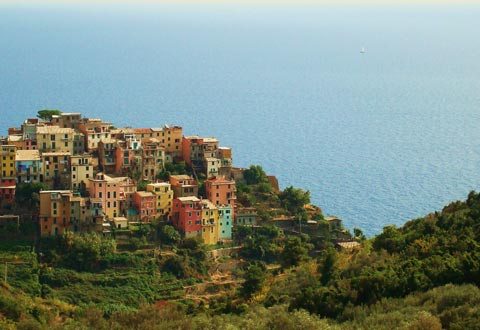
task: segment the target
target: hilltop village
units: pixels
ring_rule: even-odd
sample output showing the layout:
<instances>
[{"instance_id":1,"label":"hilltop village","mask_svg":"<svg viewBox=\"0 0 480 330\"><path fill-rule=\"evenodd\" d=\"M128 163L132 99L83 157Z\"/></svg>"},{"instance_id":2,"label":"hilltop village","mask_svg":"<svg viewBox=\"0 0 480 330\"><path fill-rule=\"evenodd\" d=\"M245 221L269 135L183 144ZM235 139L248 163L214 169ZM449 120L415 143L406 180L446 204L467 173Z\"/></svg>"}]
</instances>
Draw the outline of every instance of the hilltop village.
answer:
<instances>
[{"instance_id":1,"label":"hilltop village","mask_svg":"<svg viewBox=\"0 0 480 330\"><path fill-rule=\"evenodd\" d=\"M43 110L34 118L26 119L19 128L9 128L7 137L1 138L0 187L0 202L3 222L19 222L19 215L9 211L19 196L15 197L20 191L37 191L38 211L31 215L33 221L38 221L38 233L43 237L62 235L67 231L76 232L96 232L107 236L117 231L127 230L133 225L158 221L169 223L185 238L199 238L205 244L210 245L232 240L232 229L235 225L248 226L258 226L261 221L269 222L292 232L302 230L297 211L284 212L274 203L260 203L245 192L245 171L256 170L233 167L232 148L221 146L215 137L185 136L182 127L173 125L154 128L119 128L101 119L85 118L79 113L69 113L52 110ZM319 208L309 205L309 200L301 205L305 230L317 231L320 220L329 233L336 232L335 238L348 241L348 233L342 229L340 220L335 217L323 217ZM257 181L263 185L262 192L279 194L280 190L275 176L265 176ZM237 186L244 194L237 198Z\"/></svg>"},{"instance_id":2,"label":"hilltop village","mask_svg":"<svg viewBox=\"0 0 480 330\"><path fill-rule=\"evenodd\" d=\"M36 118L26 119L19 128L9 128L7 137L0 138L0 329L333 329L474 329L479 322L480 282L480 194L471 191L465 202L453 202L442 210L408 222L402 227L388 226L376 237L368 240L358 228L349 233L336 216L325 216L321 209L311 204L309 192L295 187L280 189L277 180L256 164L246 168L233 167L232 149L221 146L216 138L185 135L181 126L166 126L155 128L118 128L100 119L82 118L81 113L65 113L55 110L41 110Z\"/></svg>"}]
</instances>

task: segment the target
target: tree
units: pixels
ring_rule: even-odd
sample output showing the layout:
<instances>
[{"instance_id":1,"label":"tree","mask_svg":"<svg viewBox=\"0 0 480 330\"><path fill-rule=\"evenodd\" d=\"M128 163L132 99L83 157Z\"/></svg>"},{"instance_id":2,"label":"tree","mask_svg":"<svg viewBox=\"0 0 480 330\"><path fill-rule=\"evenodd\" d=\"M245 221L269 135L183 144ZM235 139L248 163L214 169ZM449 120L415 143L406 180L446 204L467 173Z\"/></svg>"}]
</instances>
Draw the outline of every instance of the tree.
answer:
<instances>
[{"instance_id":1,"label":"tree","mask_svg":"<svg viewBox=\"0 0 480 330\"><path fill-rule=\"evenodd\" d=\"M241 288L241 292L244 296L248 298L261 289L266 278L265 273L266 269L264 265L260 263L252 263L246 268L244 278L245 280Z\"/></svg>"},{"instance_id":2,"label":"tree","mask_svg":"<svg viewBox=\"0 0 480 330\"><path fill-rule=\"evenodd\" d=\"M37 117L45 121L51 121L52 117L55 115L60 115L62 112L60 110L54 109L44 109L39 111L38 112Z\"/></svg>"},{"instance_id":3,"label":"tree","mask_svg":"<svg viewBox=\"0 0 480 330\"><path fill-rule=\"evenodd\" d=\"M373 242L373 247L377 250L384 249L391 253L400 251L404 249L405 243L404 239L400 230L394 225L390 225L383 228L383 232L376 237Z\"/></svg>"},{"instance_id":4,"label":"tree","mask_svg":"<svg viewBox=\"0 0 480 330\"><path fill-rule=\"evenodd\" d=\"M304 240L297 236L293 236L288 238L286 242L283 250L280 256L281 262L284 267L295 266L299 265L301 261L308 259L308 254L309 250L314 246L308 243Z\"/></svg>"},{"instance_id":5,"label":"tree","mask_svg":"<svg viewBox=\"0 0 480 330\"><path fill-rule=\"evenodd\" d=\"M114 239L102 237L95 233L91 233L79 235L70 232L66 232L60 239L59 249L63 252L64 262L67 265L78 270L90 270L94 269L98 262L103 258L114 253L116 249L116 243Z\"/></svg>"},{"instance_id":6,"label":"tree","mask_svg":"<svg viewBox=\"0 0 480 330\"><path fill-rule=\"evenodd\" d=\"M244 178L246 182L248 185L257 184L265 182L269 182L266 174L262 167L259 165L251 165L250 168L245 170L244 173Z\"/></svg>"},{"instance_id":7,"label":"tree","mask_svg":"<svg viewBox=\"0 0 480 330\"><path fill-rule=\"evenodd\" d=\"M149 183L149 181L143 180L142 180L138 182L137 187L137 191L146 191L146 188Z\"/></svg>"},{"instance_id":8,"label":"tree","mask_svg":"<svg viewBox=\"0 0 480 330\"><path fill-rule=\"evenodd\" d=\"M333 274L335 270L335 266L337 259L337 254L334 248L328 248L330 249L326 250L320 267L321 277L320 281L323 285L327 285L329 283L333 276Z\"/></svg>"},{"instance_id":9,"label":"tree","mask_svg":"<svg viewBox=\"0 0 480 330\"><path fill-rule=\"evenodd\" d=\"M258 191L262 193L270 193L272 191L272 187L271 187L270 183L266 182L263 182L258 185Z\"/></svg>"},{"instance_id":10,"label":"tree","mask_svg":"<svg viewBox=\"0 0 480 330\"><path fill-rule=\"evenodd\" d=\"M181 238L179 233L174 227L169 225L165 225L160 229L159 233L161 242L167 244L176 244L180 241L180 237Z\"/></svg>"},{"instance_id":11,"label":"tree","mask_svg":"<svg viewBox=\"0 0 480 330\"><path fill-rule=\"evenodd\" d=\"M183 278L187 276L188 271L186 270L186 266L184 261L181 257L177 256L169 256L163 263L161 269L164 272L170 273L178 278Z\"/></svg>"},{"instance_id":12,"label":"tree","mask_svg":"<svg viewBox=\"0 0 480 330\"><path fill-rule=\"evenodd\" d=\"M354 236L355 238L360 240L362 241L366 240L366 239L365 235L364 235L362 230L358 228L354 228Z\"/></svg>"},{"instance_id":13,"label":"tree","mask_svg":"<svg viewBox=\"0 0 480 330\"><path fill-rule=\"evenodd\" d=\"M290 212L290 213L295 215L303 211L304 206L310 203L310 191L305 191L301 189L290 186L285 189L279 196L280 200L282 206Z\"/></svg>"},{"instance_id":14,"label":"tree","mask_svg":"<svg viewBox=\"0 0 480 330\"><path fill-rule=\"evenodd\" d=\"M19 183L16 188L15 199L17 206L25 206L36 209L38 207L39 197L39 192L48 188L44 183Z\"/></svg>"}]
</instances>

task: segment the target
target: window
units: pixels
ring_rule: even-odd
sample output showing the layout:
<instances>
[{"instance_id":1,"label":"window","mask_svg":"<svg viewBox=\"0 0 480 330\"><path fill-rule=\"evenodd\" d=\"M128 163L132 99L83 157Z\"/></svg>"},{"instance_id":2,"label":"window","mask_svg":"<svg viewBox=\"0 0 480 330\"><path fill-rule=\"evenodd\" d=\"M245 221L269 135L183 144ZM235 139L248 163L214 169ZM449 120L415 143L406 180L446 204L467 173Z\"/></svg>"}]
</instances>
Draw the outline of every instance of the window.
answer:
<instances>
[{"instance_id":1,"label":"window","mask_svg":"<svg viewBox=\"0 0 480 330\"><path fill-rule=\"evenodd\" d=\"M55 141L55 135L51 135L51 137L50 135L51 141Z\"/></svg>"}]
</instances>

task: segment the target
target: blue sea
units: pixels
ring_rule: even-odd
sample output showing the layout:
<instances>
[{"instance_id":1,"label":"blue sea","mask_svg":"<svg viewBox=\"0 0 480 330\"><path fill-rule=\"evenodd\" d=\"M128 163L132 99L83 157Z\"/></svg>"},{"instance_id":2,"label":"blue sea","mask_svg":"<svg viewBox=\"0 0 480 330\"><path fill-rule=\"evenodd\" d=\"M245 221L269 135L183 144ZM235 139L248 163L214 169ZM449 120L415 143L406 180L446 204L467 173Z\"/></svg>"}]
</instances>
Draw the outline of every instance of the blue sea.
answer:
<instances>
[{"instance_id":1,"label":"blue sea","mask_svg":"<svg viewBox=\"0 0 480 330\"><path fill-rule=\"evenodd\" d=\"M454 5L317 6L311 5L156 5L0 5L0 132L5 135L8 126L19 126L25 117L32 116L41 108L57 108L111 121L116 125L157 126L167 123L182 124L185 133L219 137L223 145L233 147L236 166L260 164L270 173L277 175L283 187L292 185L308 189L314 202L328 214L339 215L348 228L361 227L369 236L378 233L388 224L402 225L406 221L439 209L450 201L465 198L469 191L480 187L480 6Z\"/></svg>"}]
</instances>

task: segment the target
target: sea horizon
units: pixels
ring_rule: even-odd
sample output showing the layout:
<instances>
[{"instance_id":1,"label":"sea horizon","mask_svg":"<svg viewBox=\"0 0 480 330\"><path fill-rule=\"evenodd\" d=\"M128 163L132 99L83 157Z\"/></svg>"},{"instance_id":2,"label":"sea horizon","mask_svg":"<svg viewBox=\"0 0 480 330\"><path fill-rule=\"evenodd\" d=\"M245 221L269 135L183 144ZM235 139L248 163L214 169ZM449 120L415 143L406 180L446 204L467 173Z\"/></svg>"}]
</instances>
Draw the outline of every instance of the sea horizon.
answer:
<instances>
[{"instance_id":1,"label":"sea horizon","mask_svg":"<svg viewBox=\"0 0 480 330\"><path fill-rule=\"evenodd\" d=\"M234 166L262 165L268 173L277 176L282 188L291 185L311 191L312 203L321 207L325 213L339 216L349 230L357 226L369 235L378 234L384 225L401 225L406 221L439 209L449 202L465 198L469 191L480 187L480 142L479 135L480 45L476 41L476 31L480 31L480 5L435 5L380 7L315 7L291 6L272 9L267 6L230 6L220 5L196 6L154 5L133 10L128 6L111 10L106 6L79 6L79 11L63 5L34 6L2 4L0 8L0 48L3 58L0 64L0 135L7 135L7 127L16 126L42 108L57 108L66 112L80 112L86 117L97 117L110 121L116 126L157 127L168 122L182 126L186 135L216 136L224 146L233 147Z\"/></svg>"}]
</instances>

